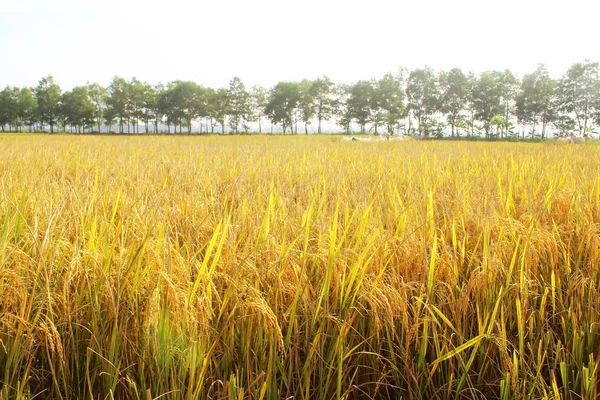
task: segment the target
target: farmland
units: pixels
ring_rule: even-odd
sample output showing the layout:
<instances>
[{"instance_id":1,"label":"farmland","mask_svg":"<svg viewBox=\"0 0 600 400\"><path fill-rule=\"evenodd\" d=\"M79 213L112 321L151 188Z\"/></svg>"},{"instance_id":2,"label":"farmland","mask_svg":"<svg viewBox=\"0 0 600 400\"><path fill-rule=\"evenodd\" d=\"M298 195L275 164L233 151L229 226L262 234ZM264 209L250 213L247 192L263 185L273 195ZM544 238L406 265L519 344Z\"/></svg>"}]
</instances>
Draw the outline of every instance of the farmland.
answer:
<instances>
[{"instance_id":1,"label":"farmland","mask_svg":"<svg viewBox=\"0 0 600 400\"><path fill-rule=\"evenodd\" d=\"M274 399L401 398L405 399L526 398L597 399L600 358L600 146L596 144L423 142L367 143L341 142L338 137L92 137L33 135L1 135L0 140L0 399L26 398L227 399Z\"/></svg>"}]
</instances>

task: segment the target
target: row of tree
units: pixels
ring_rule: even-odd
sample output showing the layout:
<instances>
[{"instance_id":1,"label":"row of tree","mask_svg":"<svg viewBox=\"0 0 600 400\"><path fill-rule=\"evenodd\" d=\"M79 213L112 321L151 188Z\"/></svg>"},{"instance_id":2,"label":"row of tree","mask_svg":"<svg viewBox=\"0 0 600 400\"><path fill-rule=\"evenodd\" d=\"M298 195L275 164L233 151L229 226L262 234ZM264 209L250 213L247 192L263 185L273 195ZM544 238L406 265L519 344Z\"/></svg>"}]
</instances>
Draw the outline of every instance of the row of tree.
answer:
<instances>
[{"instance_id":1,"label":"row of tree","mask_svg":"<svg viewBox=\"0 0 600 400\"><path fill-rule=\"evenodd\" d=\"M504 137L528 133L533 137L539 135L543 138L551 127L555 134L588 136L600 122L600 83L598 62L586 61L572 65L560 79L552 79L544 65L519 79L509 70L484 72L478 75L457 68L437 73L430 68L402 69L396 75L389 73L378 79L362 80L349 85L335 83L326 76L299 82L280 82L270 89L256 85L248 91L239 77L234 77L227 88L212 89L190 81L177 81L166 84L151 85L134 78L129 80L116 76L106 88L94 82L63 92L52 76L42 78L36 88L6 87L0 94L0 125L3 130L55 131L59 129L76 133L112 131L115 126L119 133L158 133L163 126L168 133L175 131L192 133L193 127L199 132L225 132L228 125L230 133L249 132L252 127L262 133L264 119L280 127L283 132L297 133L299 122L307 134L310 123L317 122L317 132L321 134L323 121L334 122L348 133L354 125L363 133L370 131L425 135L480 135Z\"/></svg>"}]
</instances>

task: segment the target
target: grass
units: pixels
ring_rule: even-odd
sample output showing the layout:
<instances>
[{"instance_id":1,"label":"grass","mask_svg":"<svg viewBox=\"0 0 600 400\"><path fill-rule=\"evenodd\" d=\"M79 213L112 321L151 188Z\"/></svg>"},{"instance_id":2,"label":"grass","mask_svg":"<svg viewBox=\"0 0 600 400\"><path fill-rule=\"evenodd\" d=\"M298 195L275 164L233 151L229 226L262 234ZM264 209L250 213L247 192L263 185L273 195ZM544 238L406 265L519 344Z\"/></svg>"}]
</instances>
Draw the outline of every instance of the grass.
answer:
<instances>
[{"instance_id":1,"label":"grass","mask_svg":"<svg viewBox=\"0 0 600 400\"><path fill-rule=\"evenodd\" d=\"M54 398L135 399L304 399L377 398L430 399L595 399L599 395L600 321L600 146L594 144L486 143L432 142L356 143L325 137L88 137L25 135L2 135L0 145L0 399Z\"/></svg>"}]
</instances>

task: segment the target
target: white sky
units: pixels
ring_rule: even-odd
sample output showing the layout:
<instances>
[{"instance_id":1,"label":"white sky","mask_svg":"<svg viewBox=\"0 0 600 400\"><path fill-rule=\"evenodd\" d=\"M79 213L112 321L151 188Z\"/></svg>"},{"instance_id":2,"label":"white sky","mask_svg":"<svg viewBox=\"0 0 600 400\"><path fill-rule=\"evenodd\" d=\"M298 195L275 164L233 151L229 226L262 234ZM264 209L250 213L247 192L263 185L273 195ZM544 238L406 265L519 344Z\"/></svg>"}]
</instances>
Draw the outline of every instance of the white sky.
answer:
<instances>
[{"instance_id":1,"label":"white sky","mask_svg":"<svg viewBox=\"0 0 600 400\"><path fill-rule=\"evenodd\" d=\"M248 88L255 83L270 87L281 80L313 79L324 73L337 82L348 82L380 76L404 66L411 68L429 66L437 70L458 67L476 72L509 68L520 76L533 71L538 63L546 63L552 76L559 77L573 63L589 59L600 62L600 1L576 0L561 3L541 0L412 0L406 1L274 0L0 0L0 89L7 85L34 86L43 75L52 74L64 90L91 80L106 86L114 75L145 80L153 84L177 79L192 80L204 85L216 87L226 86L233 76L240 76Z\"/></svg>"}]
</instances>

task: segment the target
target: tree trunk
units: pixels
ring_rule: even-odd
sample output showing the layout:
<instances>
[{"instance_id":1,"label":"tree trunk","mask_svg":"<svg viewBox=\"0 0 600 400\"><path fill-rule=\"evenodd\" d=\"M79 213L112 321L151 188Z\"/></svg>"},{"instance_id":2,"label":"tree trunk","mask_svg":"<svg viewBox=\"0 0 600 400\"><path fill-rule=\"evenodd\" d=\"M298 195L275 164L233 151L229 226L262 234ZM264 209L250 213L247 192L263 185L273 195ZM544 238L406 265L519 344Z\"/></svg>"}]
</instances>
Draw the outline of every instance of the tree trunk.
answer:
<instances>
[{"instance_id":1,"label":"tree trunk","mask_svg":"<svg viewBox=\"0 0 600 400\"><path fill-rule=\"evenodd\" d=\"M541 139L543 140L545 137L546 121L544 120L543 119L542 124Z\"/></svg>"},{"instance_id":2,"label":"tree trunk","mask_svg":"<svg viewBox=\"0 0 600 400\"><path fill-rule=\"evenodd\" d=\"M319 118L318 121L318 134L321 134L322 133L321 128L321 118Z\"/></svg>"},{"instance_id":3,"label":"tree trunk","mask_svg":"<svg viewBox=\"0 0 600 400\"><path fill-rule=\"evenodd\" d=\"M308 133L307 124L305 121L305 133L307 136Z\"/></svg>"}]
</instances>

